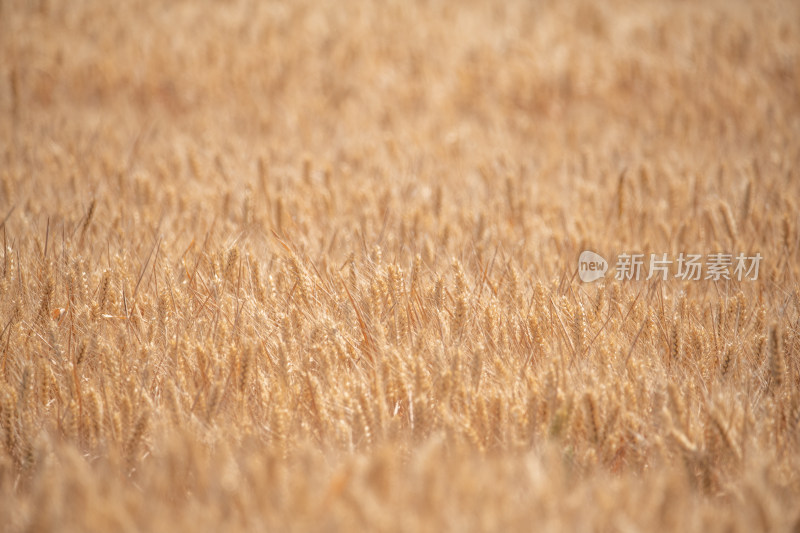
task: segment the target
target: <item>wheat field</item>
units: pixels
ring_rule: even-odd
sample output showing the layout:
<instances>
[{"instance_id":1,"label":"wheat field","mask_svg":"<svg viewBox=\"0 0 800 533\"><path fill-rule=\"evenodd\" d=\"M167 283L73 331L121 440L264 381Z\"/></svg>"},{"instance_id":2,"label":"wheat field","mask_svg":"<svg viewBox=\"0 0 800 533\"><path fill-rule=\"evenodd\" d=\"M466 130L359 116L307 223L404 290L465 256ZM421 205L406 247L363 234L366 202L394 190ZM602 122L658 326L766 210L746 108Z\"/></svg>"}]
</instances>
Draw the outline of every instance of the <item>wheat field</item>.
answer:
<instances>
[{"instance_id":1,"label":"wheat field","mask_svg":"<svg viewBox=\"0 0 800 533\"><path fill-rule=\"evenodd\" d=\"M800 514L800 5L792 1L532 1L356 0L123 2L2 0L0 15L0 530L10 531L799 531ZM624 254L761 254L758 278L683 280L672 263L667 278L616 279L614 257ZM585 284L578 277L578 255L595 250L611 263L604 279Z\"/></svg>"}]
</instances>

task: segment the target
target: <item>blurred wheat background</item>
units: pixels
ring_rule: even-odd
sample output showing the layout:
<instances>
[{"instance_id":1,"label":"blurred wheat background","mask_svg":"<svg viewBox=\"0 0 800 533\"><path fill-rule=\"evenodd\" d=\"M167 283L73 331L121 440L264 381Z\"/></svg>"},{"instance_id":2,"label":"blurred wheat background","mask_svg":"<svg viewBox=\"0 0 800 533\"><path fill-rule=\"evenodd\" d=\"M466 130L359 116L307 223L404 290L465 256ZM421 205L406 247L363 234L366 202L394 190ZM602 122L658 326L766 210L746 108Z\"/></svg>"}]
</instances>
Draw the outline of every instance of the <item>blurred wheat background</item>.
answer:
<instances>
[{"instance_id":1,"label":"blurred wheat background","mask_svg":"<svg viewBox=\"0 0 800 533\"><path fill-rule=\"evenodd\" d=\"M611 2L365 1L41 1L2 0L0 8L0 519L3 531L797 531L800 526L800 184L800 8L795 1ZM758 281L615 281L612 274L590 285L576 279L577 257L583 249L615 253L760 253L763 257Z\"/></svg>"}]
</instances>

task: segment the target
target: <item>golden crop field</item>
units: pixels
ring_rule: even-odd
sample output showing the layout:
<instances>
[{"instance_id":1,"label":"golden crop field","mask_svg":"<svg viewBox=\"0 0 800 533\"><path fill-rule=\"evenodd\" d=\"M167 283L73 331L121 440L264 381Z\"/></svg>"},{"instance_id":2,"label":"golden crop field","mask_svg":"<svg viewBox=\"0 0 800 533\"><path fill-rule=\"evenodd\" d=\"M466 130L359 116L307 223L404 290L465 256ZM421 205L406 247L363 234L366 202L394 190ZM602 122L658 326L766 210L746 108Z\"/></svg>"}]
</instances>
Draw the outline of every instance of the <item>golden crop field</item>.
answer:
<instances>
[{"instance_id":1,"label":"golden crop field","mask_svg":"<svg viewBox=\"0 0 800 533\"><path fill-rule=\"evenodd\" d=\"M793 1L539 1L517 0L175 1L1 0L0 10L0 531L799 531L800 517L800 4ZM605 278L584 283L578 257L587 249L608 260ZM699 280L680 275L689 253L701 256ZM743 277L736 257L760 257L759 270ZM644 254L640 277L620 267L633 254ZM667 271L650 276L655 259L668 258Z\"/></svg>"}]
</instances>

